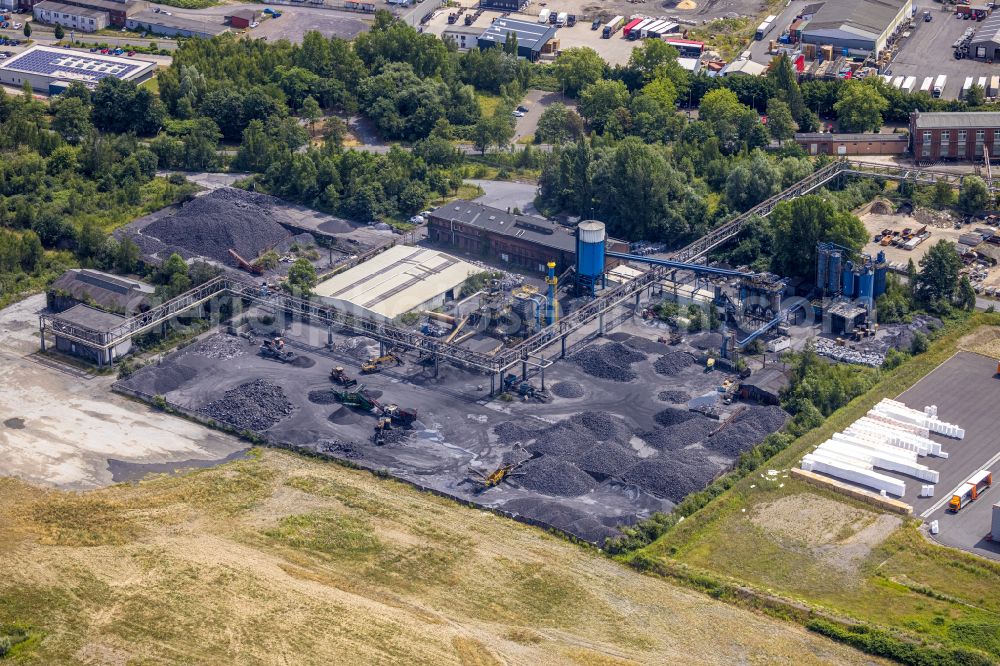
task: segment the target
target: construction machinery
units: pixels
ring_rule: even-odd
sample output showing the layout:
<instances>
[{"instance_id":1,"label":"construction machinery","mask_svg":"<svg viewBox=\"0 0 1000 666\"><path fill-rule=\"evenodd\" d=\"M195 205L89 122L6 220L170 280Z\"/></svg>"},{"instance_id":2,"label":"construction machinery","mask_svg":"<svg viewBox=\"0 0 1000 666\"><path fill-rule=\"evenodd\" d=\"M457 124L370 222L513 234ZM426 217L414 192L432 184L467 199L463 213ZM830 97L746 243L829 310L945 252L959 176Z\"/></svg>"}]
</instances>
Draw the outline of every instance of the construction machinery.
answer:
<instances>
[{"instance_id":1,"label":"construction machinery","mask_svg":"<svg viewBox=\"0 0 1000 666\"><path fill-rule=\"evenodd\" d=\"M286 363L294 361L296 357L295 353L288 349L283 338L279 337L264 340L260 347L260 354L266 358L273 358L279 361Z\"/></svg>"},{"instance_id":2,"label":"construction machinery","mask_svg":"<svg viewBox=\"0 0 1000 666\"><path fill-rule=\"evenodd\" d=\"M948 510L952 512L957 512L963 508L969 503L975 500L987 489L992 485L992 473L988 470L980 470L970 477L949 500L948 506Z\"/></svg>"},{"instance_id":3,"label":"construction machinery","mask_svg":"<svg viewBox=\"0 0 1000 666\"><path fill-rule=\"evenodd\" d=\"M395 404L388 404L384 405L367 393L365 385L359 385L354 390L334 391L334 397L343 405L360 409L363 411L374 412L383 419L389 419L390 424L410 428L418 418L416 410L402 408Z\"/></svg>"},{"instance_id":4,"label":"construction machinery","mask_svg":"<svg viewBox=\"0 0 1000 666\"><path fill-rule=\"evenodd\" d=\"M339 366L332 369L330 373L330 380L340 384L346 388L350 388L358 384L357 380L348 376L344 368Z\"/></svg>"},{"instance_id":5,"label":"construction machinery","mask_svg":"<svg viewBox=\"0 0 1000 666\"><path fill-rule=\"evenodd\" d=\"M503 378L502 388L503 392L517 393L523 400L536 400L544 402L549 399L547 392L538 389L528 381L519 379L517 375L513 374L508 374Z\"/></svg>"},{"instance_id":6,"label":"construction machinery","mask_svg":"<svg viewBox=\"0 0 1000 666\"><path fill-rule=\"evenodd\" d=\"M263 274L263 268L248 261L238 254L235 250L230 248L228 251L229 255L234 259L240 268L252 274L257 275Z\"/></svg>"},{"instance_id":7,"label":"construction machinery","mask_svg":"<svg viewBox=\"0 0 1000 666\"><path fill-rule=\"evenodd\" d=\"M482 492L498 486L506 480L519 475L515 471L530 458L530 456L524 460L502 464L491 472L485 474L479 470L470 467L468 470L472 477L467 480L479 485L478 491Z\"/></svg>"},{"instance_id":8,"label":"construction machinery","mask_svg":"<svg viewBox=\"0 0 1000 666\"><path fill-rule=\"evenodd\" d=\"M402 365L403 361L399 356L392 352L388 352L387 354L377 357L370 358L361 365L361 372L365 374L370 374L380 372L384 366L391 363L395 365Z\"/></svg>"}]
</instances>

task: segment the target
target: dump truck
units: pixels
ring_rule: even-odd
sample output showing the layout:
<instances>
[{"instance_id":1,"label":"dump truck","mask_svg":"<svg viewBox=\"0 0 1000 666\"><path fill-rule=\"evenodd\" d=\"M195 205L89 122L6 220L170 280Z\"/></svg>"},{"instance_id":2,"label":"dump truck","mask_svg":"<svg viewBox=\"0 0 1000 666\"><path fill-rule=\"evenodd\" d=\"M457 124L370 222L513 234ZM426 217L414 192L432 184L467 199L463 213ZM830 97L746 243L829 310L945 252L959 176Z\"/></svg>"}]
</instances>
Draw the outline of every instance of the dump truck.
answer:
<instances>
[{"instance_id":1,"label":"dump truck","mask_svg":"<svg viewBox=\"0 0 1000 666\"><path fill-rule=\"evenodd\" d=\"M259 353L266 358L272 358L287 363L295 360L296 356L291 350L287 349L283 338L278 337L268 340L264 340L260 347Z\"/></svg>"},{"instance_id":2,"label":"dump truck","mask_svg":"<svg viewBox=\"0 0 1000 666\"><path fill-rule=\"evenodd\" d=\"M387 364L392 363L396 365L402 365L403 361L394 353L390 352L382 356L371 358L363 363L361 367L361 372L365 374L370 374L379 372Z\"/></svg>"},{"instance_id":3,"label":"dump truck","mask_svg":"<svg viewBox=\"0 0 1000 666\"><path fill-rule=\"evenodd\" d=\"M987 489L992 485L992 476L990 470L980 470L970 477L951 498L948 505L948 510L952 512L957 512L963 508L969 503L975 500Z\"/></svg>"},{"instance_id":4,"label":"dump truck","mask_svg":"<svg viewBox=\"0 0 1000 666\"><path fill-rule=\"evenodd\" d=\"M330 377L331 381L338 383L347 388L355 386L359 383L357 380L348 376L344 368L339 366L332 369L330 373Z\"/></svg>"}]
</instances>

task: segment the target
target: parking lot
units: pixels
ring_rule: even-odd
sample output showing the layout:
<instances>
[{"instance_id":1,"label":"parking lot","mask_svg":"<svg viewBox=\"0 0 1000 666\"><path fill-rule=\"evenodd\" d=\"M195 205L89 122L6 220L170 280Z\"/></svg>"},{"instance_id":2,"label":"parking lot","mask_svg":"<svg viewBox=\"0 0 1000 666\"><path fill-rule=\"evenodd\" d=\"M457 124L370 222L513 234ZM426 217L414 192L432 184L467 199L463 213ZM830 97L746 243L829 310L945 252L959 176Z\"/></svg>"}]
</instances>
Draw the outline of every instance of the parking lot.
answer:
<instances>
[{"instance_id":1,"label":"parking lot","mask_svg":"<svg viewBox=\"0 0 1000 666\"><path fill-rule=\"evenodd\" d=\"M917 12L917 18L910 36L903 41L899 52L885 73L895 76L916 76L918 88L925 77L943 74L948 77L942 98L957 99L960 95L965 78L969 76L978 77L1000 74L1000 63L988 64L981 61L966 59L954 60L952 44L970 27L977 27L983 24L972 21L956 19L952 11L935 2L931 7L920 7ZM921 17L925 8L930 8L933 21L925 22Z\"/></svg>"},{"instance_id":2,"label":"parking lot","mask_svg":"<svg viewBox=\"0 0 1000 666\"><path fill-rule=\"evenodd\" d=\"M932 434L932 439L942 442L944 450L950 454L948 459L929 457L920 461L941 472L933 498L916 498L919 480L906 477L909 497L904 499L914 507L914 514L928 521L939 520L940 533L933 538L944 544L960 548L1000 560L1000 545L985 539L989 531L992 504L1000 500L1000 489L987 490L982 497L956 514L946 512L947 503L954 492L967 478L980 469L989 469L997 473L996 463L1000 460L1000 441L996 436L995 408L1000 395L1000 379L996 378L997 360L970 352L959 352L897 398L917 410L934 403L938 406L940 419L965 428L965 438L959 441ZM883 472L903 479L899 474Z\"/></svg>"}]
</instances>

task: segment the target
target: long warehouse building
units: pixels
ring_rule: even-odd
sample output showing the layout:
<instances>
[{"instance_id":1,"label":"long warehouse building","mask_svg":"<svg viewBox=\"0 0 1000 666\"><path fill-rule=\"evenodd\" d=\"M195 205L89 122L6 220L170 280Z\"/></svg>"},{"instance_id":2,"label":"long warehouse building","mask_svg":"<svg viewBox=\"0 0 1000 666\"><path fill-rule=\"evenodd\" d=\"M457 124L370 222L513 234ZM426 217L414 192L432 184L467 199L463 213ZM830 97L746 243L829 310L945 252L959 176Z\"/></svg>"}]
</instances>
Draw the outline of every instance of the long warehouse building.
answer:
<instances>
[{"instance_id":1,"label":"long warehouse building","mask_svg":"<svg viewBox=\"0 0 1000 666\"><path fill-rule=\"evenodd\" d=\"M912 14L912 0L828 0L813 16L801 33L801 41L819 46L831 44L838 53L844 50L877 54L885 49Z\"/></svg>"},{"instance_id":2,"label":"long warehouse building","mask_svg":"<svg viewBox=\"0 0 1000 666\"><path fill-rule=\"evenodd\" d=\"M468 277L483 270L473 265L437 250L397 245L346 271L323 282L313 289L313 293L329 305L362 316L388 320L416 309L433 309L460 295L460 288Z\"/></svg>"}]
</instances>

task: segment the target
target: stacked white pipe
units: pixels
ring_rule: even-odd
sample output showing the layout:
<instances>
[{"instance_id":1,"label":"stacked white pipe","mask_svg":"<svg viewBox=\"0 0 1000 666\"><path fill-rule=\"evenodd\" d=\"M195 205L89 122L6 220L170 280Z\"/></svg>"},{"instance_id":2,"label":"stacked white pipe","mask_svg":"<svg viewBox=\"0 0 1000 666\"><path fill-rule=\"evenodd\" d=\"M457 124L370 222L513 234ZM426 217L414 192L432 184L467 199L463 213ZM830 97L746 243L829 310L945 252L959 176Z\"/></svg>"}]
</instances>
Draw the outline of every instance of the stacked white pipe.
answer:
<instances>
[{"instance_id":1,"label":"stacked white pipe","mask_svg":"<svg viewBox=\"0 0 1000 666\"><path fill-rule=\"evenodd\" d=\"M898 447L915 451L921 456L929 455L947 457L947 454L943 453L941 444L924 435L919 434L913 430L923 430L908 424L884 417L878 417L864 416L847 428L845 432L860 435L864 433L873 437L878 441L884 441Z\"/></svg>"},{"instance_id":2,"label":"stacked white pipe","mask_svg":"<svg viewBox=\"0 0 1000 666\"><path fill-rule=\"evenodd\" d=\"M889 399L882 399L871 411L888 416L897 420L914 424L933 432L958 439L964 439L965 430L956 425L940 421L937 416L937 407L933 405L926 407L923 412L908 407L901 402Z\"/></svg>"}]
</instances>

